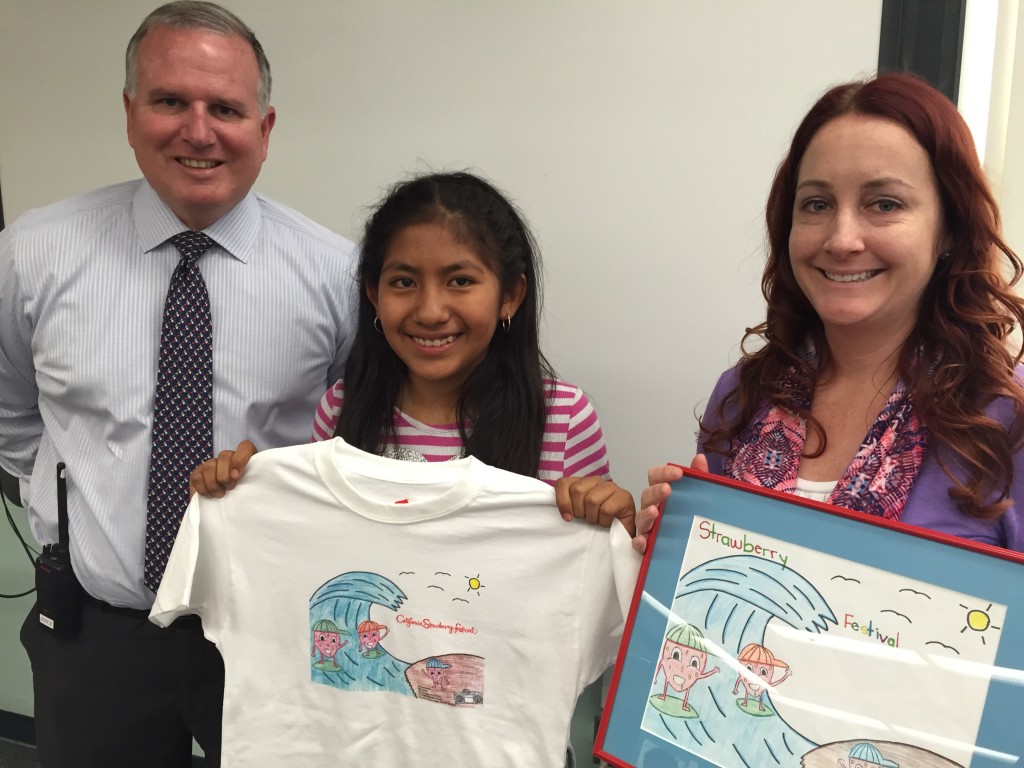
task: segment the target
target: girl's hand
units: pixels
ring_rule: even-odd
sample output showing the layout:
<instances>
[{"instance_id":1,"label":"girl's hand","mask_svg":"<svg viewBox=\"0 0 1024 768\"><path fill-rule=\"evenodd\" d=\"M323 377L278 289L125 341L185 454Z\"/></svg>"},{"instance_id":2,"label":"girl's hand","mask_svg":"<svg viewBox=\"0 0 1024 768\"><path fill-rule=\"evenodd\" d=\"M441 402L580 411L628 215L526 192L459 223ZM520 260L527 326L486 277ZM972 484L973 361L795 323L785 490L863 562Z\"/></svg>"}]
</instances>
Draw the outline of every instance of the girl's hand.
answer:
<instances>
[{"instance_id":1,"label":"girl's hand","mask_svg":"<svg viewBox=\"0 0 1024 768\"><path fill-rule=\"evenodd\" d=\"M679 467L666 464L653 467L648 471L648 486L641 494L641 508L636 516L636 534L633 540L634 549L642 555L646 550L649 535L658 516L658 509L671 493L670 483L682 478L682 471ZM706 472L709 470L705 454L697 454L691 462L690 468Z\"/></svg>"},{"instance_id":2,"label":"girl's hand","mask_svg":"<svg viewBox=\"0 0 1024 768\"><path fill-rule=\"evenodd\" d=\"M234 488L250 458L258 451L250 440L243 440L234 451L228 450L222 451L219 455L204 462L191 473L189 480L190 497L197 493L203 497L218 498L223 497L226 492Z\"/></svg>"},{"instance_id":3,"label":"girl's hand","mask_svg":"<svg viewBox=\"0 0 1024 768\"><path fill-rule=\"evenodd\" d=\"M583 519L592 524L609 527L616 518L624 525L631 537L636 534L635 519L635 503L632 495L608 479L593 477L568 477L558 480L556 484L556 502L563 520Z\"/></svg>"}]
</instances>

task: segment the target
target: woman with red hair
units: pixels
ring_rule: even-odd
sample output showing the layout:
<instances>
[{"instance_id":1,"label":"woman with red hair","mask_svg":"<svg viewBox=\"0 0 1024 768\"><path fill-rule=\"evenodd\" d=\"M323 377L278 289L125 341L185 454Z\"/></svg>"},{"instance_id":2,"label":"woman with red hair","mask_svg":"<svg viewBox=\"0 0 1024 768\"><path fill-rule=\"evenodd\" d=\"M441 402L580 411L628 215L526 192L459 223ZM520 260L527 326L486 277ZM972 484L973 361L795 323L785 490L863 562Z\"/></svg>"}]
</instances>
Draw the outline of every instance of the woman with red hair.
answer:
<instances>
[{"instance_id":1,"label":"woman with red hair","mask_svg":"<svg viewBox=\"0 0 1024 768\"><path fill-rule=\"evenodd\" d=\"M1021 451L1024 406L1019 349L1009 336L1024 323L1024 302L1012 290L1024 267L1001 237L999 210L986 182L967 126L952 103L925 82L905 74L887 74L831 88L816 102L800 124L772 185L767 205L768 257L761 285L768 307L765 321L746 332L741 362L721 377L701 419L695 467L765 487L1024 552L1024 519L1014 500L1024 497L1024 462ZM649 521L680 471L666 466L652 468L642 501Z\"/></svg>"}]
</instances>

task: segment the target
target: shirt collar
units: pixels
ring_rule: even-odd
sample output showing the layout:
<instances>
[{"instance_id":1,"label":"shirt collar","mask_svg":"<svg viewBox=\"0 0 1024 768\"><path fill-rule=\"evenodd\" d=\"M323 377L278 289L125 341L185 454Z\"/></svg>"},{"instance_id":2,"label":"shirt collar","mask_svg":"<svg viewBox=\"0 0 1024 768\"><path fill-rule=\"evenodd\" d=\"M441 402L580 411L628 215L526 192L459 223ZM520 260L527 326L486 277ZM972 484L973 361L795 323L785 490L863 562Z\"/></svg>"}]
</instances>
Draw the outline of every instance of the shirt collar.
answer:
<instances>
[{"instance_id":1,"label":"shirt collar","mask_svg":"<svg viewBox=\"0 0 1024 768\"><path fill-rule=\"evenodd\" d=\"M261 227L261 209L255 193L251 191L230 211L203 231L222 248L241 262L247 263L254 251L255 241ZM133 199L133 217L144 253L149 253L175 235L184 230L183 224L146 181L142 179Z\"/></svg>"}]
</instances>

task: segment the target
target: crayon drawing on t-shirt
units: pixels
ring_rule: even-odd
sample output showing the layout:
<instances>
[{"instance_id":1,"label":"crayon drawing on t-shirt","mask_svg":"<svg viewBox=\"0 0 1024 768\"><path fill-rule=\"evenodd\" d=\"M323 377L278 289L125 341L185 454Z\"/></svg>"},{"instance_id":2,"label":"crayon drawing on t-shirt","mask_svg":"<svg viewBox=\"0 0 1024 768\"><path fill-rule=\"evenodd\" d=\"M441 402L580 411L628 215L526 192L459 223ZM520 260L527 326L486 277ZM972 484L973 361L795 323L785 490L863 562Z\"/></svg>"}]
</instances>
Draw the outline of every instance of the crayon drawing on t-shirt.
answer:
<instances>
[{"instance_id":1,"label":"crayon drawing on t-shirt","mask_svg":"<svg viewBox=\"0 0 1024 768\"><path fill-rule=\"evenodd\" d=\"M474 652L481 631L474 622L478 601L486 602L485 587L479 571L467 574L439 570L426 572L402 571L393 580L376 572L352 571L331 578L314 592L309 601L312 682L346 691L375 692L386 691L458 707L482 707L484 700L484 658Z\"/></svg>"}]
</instances>

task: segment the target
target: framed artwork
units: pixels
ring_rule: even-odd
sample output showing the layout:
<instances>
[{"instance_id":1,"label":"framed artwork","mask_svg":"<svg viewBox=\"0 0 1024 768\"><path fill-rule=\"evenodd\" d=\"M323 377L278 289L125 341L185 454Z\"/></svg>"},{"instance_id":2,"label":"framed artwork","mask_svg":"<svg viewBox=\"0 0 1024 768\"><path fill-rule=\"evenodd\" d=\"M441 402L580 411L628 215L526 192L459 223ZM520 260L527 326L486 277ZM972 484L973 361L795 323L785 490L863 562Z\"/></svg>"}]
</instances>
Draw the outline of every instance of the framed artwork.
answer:
<instances>
[{"instance_id":1,"label":"framed artwork","mask_svg":"<svg viewBox=\"0 0 1024 768\"><path fill-rule=\"evenodd\" d=\"M997 768L1024 763L1024 555L686 470L664 506L641 572L598 735L596 755L619 768L769 768Z\"/></svg>"}]
</instances>

